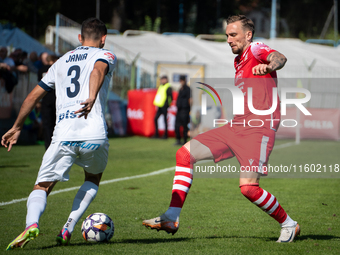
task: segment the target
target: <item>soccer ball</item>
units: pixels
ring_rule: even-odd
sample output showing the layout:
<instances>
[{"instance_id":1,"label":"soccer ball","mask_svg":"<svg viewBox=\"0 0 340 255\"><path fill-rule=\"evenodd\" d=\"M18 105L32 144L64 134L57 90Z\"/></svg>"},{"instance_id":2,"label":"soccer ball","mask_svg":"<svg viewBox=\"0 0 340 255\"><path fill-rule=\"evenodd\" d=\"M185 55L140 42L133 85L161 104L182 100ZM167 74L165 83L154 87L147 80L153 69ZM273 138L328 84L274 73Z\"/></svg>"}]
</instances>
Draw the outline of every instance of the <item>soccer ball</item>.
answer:
<instances>
[{"instance_id":1,"label":"soccer ball","mask_svg":"<svg viewBox=\"0 0 340 255\"><path fill-rule=\"evenodd\" d=\"M110 217L107 215L103 213L93 213L86 218L82 224L82 225L81 229L83 238L87 241L92 242L103 242L108 241L113 237L114 233L114 224Z\"/></svg>"}]
</instances>

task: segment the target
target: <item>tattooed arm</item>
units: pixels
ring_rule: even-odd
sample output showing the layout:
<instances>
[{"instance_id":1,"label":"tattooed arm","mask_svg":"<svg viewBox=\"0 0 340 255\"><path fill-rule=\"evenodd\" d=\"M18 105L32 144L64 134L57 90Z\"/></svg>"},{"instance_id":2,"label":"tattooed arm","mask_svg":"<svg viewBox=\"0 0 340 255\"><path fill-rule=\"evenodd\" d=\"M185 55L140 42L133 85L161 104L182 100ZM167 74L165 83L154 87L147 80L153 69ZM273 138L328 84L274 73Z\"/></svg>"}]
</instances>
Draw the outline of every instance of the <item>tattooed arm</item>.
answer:
<instances>
[{"instance_id":1,"label":"tattooed arm","mask_svg":"<svg viewBox=\"0 0 340 255\"><path fill-rule=\"evenodd\" d=\"M259 64L252 68L252 73L255 75L264 75L277 70L281 69L285 64L287 60L285 56L282 54L276 51L271 53L270 53L267 58L267 62L268 60L269 64Z\"/></svg>"},{"instance_id":2,"label":"tattooed arm","mask_svg":"<svg viewBox=\"0 0 340 255\"><path fill-rule=\"evenodd\" d=\"M269 66L272 71L279 70L284 66L287 60L285 56L282 54L276 51L277 52L273 52L268 55L267 60L269 63L270 61Z\"/></svg>"}]
</instances>

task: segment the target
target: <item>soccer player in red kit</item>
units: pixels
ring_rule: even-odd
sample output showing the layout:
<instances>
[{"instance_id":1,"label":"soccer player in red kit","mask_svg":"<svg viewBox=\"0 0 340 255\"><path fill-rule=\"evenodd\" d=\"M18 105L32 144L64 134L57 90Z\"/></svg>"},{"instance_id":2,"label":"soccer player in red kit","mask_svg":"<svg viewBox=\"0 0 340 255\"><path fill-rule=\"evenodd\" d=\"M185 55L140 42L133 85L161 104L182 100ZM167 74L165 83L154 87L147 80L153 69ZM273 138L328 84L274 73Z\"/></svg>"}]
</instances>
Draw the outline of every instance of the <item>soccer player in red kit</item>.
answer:
<instances>
[{"instance_id":1,"label":"soccer player in red kit","mask_svg":"<svg viewBox=\"0 0 340 255\"><path fill-rule=\"evenodd\" d=\"M176 152L176 170L173 184L172 197L168 210L160 216L152 219L143 221L143 225L152 229L163 230L173 234L177 232L179 225L179 216L192 182L193 174L193 164L200 160L213 159L215 163L236 156L241 166L239 186L242 194L249 200L275 219L281 225L281 233L277 242L292 242L300 232L299 224L290 218L278 202L274 195L259 187L260 175L267 175L266 166L275 141L275 134L280 122L280 108L278 97L277 104L273 106L273 100L272 90L276 85L277 80L276 71L282 68L285 64L286 60L285 56L262 43L252 42L254 31L254 23L243 15L236 15L228 18L226 31L227 41L236 57L234 63L236 71L235 78L235 86L242 90L244 96L245 110L243 115L236 115L231 122L221 127L207 131L195 137ZM247 100L249 92L248 88L252 89L252 105L257 110L267 110L274 106L276 110L270 115L255 115L249 110ZM247 169L252 171L241 171Z\"/></svg>"}]
</instances>

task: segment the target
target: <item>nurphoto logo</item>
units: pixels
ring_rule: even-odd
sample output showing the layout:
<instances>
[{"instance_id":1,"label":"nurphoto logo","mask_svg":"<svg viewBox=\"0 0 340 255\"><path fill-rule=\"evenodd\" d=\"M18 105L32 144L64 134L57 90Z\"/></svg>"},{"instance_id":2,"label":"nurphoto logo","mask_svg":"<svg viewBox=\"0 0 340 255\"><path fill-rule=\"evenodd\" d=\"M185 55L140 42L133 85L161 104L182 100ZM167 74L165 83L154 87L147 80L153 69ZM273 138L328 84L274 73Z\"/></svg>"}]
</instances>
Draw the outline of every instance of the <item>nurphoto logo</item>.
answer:
<instances>
[{"instance_id":1,"label":"nurphoto logo","mask_svg":"<svg viewBox=\"0 0 340 255\"><path fill-rule=\"evenodd\" d=\"M311 94L309 90L302 88L297 88L292 87L290 88L281 88L281 93L280 97L281 101L281 115L287 115L287 105L294 105L305 115L312 115L306 108L303 104L309 102L311 98ZM262 116L265 115L271 115L276 109L278 102L278 91L277 87L272 87L272 105L269 109L265 110L260 110L256 109L253 105L253 89L250 87L248 87L247 92L247 105L251 113ZM244 94L240 88L232 85L226 84L221 84L221 88L229 90L231 92L233 104L233 115L244 115L244 102L245 98ZM203 93L201 96L201 115L207 115L207 95ZM248 120L248 126L253 127L260 127L264 124L263 120L257 119ZM297 126L298 122L293 119L288 119L281 121L281 124L286 127L293 127ZM205 83L196 82L210 89L217 97L222 107L222 101L220 96L217 92L212 86ZM229 121L225 119L214 119L214 128L216 125L227 124ZM306 96L302 98L288 98L287 95L289 93L298 93ZM216 100L211 92L205 88L197 87L207 93L213 100L216 106L217 106ZM270 121L272 127L275 121L280 121L279 119L266 119L266 121ZM262 122L262 124L254 126L250 124L255 121L258 122ZM232 124L243 124L241 123L232 123L232 119L230 122L232 126ZM293 125L288 125L287 122L293 122ZM247 123L243 123L244 125Z\"/></svg>"}]
</instances>

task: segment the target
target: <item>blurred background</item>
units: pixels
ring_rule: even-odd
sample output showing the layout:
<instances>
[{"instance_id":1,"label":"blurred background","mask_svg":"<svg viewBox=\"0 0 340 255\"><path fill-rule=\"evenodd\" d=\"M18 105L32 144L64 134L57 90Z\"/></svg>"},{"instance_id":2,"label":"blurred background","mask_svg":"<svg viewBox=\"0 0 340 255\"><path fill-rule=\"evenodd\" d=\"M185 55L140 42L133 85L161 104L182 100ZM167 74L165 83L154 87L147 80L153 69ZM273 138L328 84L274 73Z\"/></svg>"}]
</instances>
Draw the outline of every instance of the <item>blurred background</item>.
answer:
<instances>
[{"instance_id":1,"label":"blurred background","mask_svg":"<svg viewBox=\"0 0 340 255\"><path fill-rule=\"evenodd\" d=\"M234 56L225 40L226 18L231 15L244 14L255 22L255 41L261 41L284 54L288 60L286 67L279 71L279 77L288 78L304 78L293 85L310 89L314 102L308 106L320 109L340 109L340 87L337 81L340 75L338 1L334 0L261 0L232 0L228 1L216 0L179 0L175 1L165 0L109 0L75 1L58 0L52 1L34 0L30 1L16 0L2 0L0 22L0 46L7 49L6 57L12 59L15 64L11 69L15 79L11 83L7 77L7 86L3 80L0 91L0 133L10 127L20 108L22 101L39 80L39 69L49 64L44 60L43 53L57 57L80 45L77 38L82 21L90 17L99 17L108 26L108 35L105 48L115 53L118 61L110 86L110 93L108 98L107 117L110 133L114 135L124 135L128 133L149 136L154 132L151 123L154 113L144 114L143 105L136 103L129 107L129 94L134 97L136 91L149 93L148 89L155 93L161 75L167 75L175 94L180 87L179 76L185 75L190 86L190 79L221 78L233 78L235 73L233 63ZM139 133L130 128L133 122L147 115L151 120L146 124L136 123L132 125L151 128L148 132ZM320 85L311 86L310 79L332 78L332 82L324 82ZM173 122L176 112L175 101L170 108L169 122ZM143 94L134 99L134 102L142 102L147 98ZM339 135L339 120L336 120ZM147 104L152 103L152 97ZM1 63L4 58L0 56Z\"/></svg>"},{"instance_id":2,"label":"blurred background","mask_svg":"<svg viewBox=\"0 0 340 255\"><path fill-rule=\"evenodd\" d=\"M144 30L156 28L157 33L170 32L183 32L197 34L213 34L217 33L224 34L222 27L224 19L233 14L244 14L255 19L257 36L269 37L272 2L276 2L277 24L277 37L306 39L319 37L335 1L331 0L287 0L283 1L261 0L231 0L227 1L215 0L211 1L205 0L179 0L175 1L167 0L94 0L85 2L78 0L71 1L61 0L50 1L38 0L27 1L19 0L2 0L1 23L10 23L22 29L35 39L40 39L44 37L47 26L55 24L55 16L57 12L76 22L80 23L88 17L97 16L106 23L109 28L117 30L122 33L127 29ZM332 39L333 24L332 23L326 36ZM160 21L154 27L157 17Z\"/></svg>"}]
</instances>

